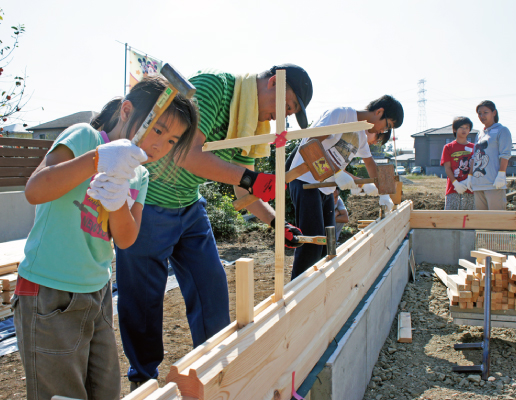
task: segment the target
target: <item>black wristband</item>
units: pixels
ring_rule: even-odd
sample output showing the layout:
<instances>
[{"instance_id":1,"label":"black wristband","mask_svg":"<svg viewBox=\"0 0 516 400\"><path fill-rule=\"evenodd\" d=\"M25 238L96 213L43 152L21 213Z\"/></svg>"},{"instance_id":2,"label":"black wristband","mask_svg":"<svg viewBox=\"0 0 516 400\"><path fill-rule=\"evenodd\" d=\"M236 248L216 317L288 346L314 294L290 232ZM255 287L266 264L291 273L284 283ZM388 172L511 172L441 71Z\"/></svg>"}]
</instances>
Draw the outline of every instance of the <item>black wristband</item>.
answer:
<instances>
[{"instance_id":1,"label":"black wristband","mask_svg":"<svg viewBox=\"0 0 516 400\"><path fill-rule=\"evenodd\" d=\"M244 173L238 186L243 188L251 192L250 188L252 187L257 178L259 174L258 172L252 171L248 169L245 169Z\"/></svg>"},{"instance_id":2,"label":"black wristband","mask_svg":"<svg viewBox=\"0 0 516 400\"><path fill-rule=\"evenodd\" d=\"M273 218L270 223L270 226L273 228L275 228L275 218Z\"/></svg>"}]
</instances>

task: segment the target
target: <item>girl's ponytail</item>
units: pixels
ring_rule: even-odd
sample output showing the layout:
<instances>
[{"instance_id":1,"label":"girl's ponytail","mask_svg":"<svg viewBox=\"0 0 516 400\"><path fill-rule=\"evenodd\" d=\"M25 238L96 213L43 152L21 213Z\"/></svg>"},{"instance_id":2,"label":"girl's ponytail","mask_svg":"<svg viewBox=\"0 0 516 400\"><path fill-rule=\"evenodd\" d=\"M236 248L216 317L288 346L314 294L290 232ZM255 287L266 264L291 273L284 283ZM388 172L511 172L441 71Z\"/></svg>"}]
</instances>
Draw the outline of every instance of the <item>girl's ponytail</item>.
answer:
<instances>
[{"instance_id":1,"label":"girl's ponytail","mask_svg":"<svg viewBox=\"0 0 516 400\"><path fill-rule=\"evenodd\" d=\"M90 125L95 129L101 131L109 132L114 129L119 119L120 108L122 103L122 98L118 97L113 99L103 107L102 111L94 118L90 121Z\"/></svg>"}]
</instances>

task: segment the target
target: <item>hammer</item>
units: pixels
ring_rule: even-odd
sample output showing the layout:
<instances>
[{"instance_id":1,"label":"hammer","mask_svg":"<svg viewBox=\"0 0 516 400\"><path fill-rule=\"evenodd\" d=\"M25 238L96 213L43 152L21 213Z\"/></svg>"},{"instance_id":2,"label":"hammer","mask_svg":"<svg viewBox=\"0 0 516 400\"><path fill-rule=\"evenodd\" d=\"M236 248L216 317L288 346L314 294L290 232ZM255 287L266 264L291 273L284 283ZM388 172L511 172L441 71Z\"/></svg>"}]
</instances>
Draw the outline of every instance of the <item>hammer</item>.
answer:
<instances>
[{"instance_id":1,"label":"hammer","mask_svg":"<svg viewBox=\"0 0 516 400\"><path fill-rule=\"evenodd\" d=\"M299 148L299 152L305 162L292 169L285 174L286 183L289 183L307 172L311 172L315 179L320 182L334 175L336 168L335 164L328 157L320 141L316 139L312 139ZM234 201L233 204L234 208L238 211L246 207L259 199L259 198L251 194L246 194L246 195Z\"/></svg>"},{"instance_id":2,"label":"hammer","mask_svg":"<svg viewBox=\"0 0 516 400\"><path fill-rule=\"evenodd\" d=\"M394 171L394 165L390 164L386 165L377 165L377 178L368 178L358 179L353 182L358 185L360 184L373 183L378 187L379 194L396 194L396 181L399 181L399 176L395 176ZM322 183L310 184L304 184L302 189L310 189L324 187L337 187L337 184L334 182L320 182Z\"/></svg>"},{"instance_id":3,"label":"hammer","mask_svg":"<svg viewBox=\"0 0 516 400\"><path fill-rule=\"evenodd\" d=\"M325 228L326 236L303 236L295 235L299 243L305 243L320 245L327 245L327 255L330 260L336 256L336 235L334 226L329 226Z\"/></svg>"},{"instance_id":4,"label":"hammer","mask_svg":"<svg viewBox=\"0 0 516 400\"><path fill-rule=\"evenodd\" d=\"M172 66L167 63L162 68L160 72L169 82L168 86L158 98L154 106L145 119L141 126L132 139L132 143L140 146L144 139L173 100L177 93L180 93L189 99L195 94L196 88L189 82L176 70Z\"/></svg>"}]
</instances>

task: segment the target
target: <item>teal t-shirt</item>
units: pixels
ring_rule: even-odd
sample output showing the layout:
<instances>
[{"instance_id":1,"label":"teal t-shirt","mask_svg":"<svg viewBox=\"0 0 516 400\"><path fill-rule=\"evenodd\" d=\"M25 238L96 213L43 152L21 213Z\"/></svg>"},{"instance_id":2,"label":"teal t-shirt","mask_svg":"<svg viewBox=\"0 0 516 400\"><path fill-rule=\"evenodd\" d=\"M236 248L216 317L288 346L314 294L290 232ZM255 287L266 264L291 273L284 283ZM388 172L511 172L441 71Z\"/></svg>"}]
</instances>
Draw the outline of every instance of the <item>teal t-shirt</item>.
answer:
<instances>
[{"instance_id":1,"label":"teal t-shirt","mask_svg":"<svg viewBox=\"0 0 516 400\"><path fill-rule=\"evenodd\" d=\"M20 276L32 282L55 289L69 292L88 293L98 291L109 281L111 274L111 262L113 258L113 252L110 241L111 237L110 233L105 231L98 218L97 206L99 202L89 197L86 193L92 178L85 181L61 197L53 201L37 205L35 223L28 237L24 251L25 256L19 266L18 272ZM65 145L78 157L104 143L100 133L87 124L76 124L67 129L57 138L49 152L53 151L59 145ZM145 167L139 166L136 170L136 177L130 181L130 191L132 199L144 205L148 183L148 173Z\"/></svg>"}]
</instances>

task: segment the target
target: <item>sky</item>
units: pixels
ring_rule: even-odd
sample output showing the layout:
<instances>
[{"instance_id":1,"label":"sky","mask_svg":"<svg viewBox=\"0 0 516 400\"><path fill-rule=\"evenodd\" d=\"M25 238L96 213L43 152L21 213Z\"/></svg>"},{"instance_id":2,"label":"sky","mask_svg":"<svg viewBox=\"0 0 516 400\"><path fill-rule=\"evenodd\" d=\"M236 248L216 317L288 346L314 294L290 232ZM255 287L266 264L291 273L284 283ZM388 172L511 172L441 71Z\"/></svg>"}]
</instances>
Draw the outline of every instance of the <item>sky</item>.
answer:
<instances>
[{"instance_id":1,"label":"sky","mask_svg":"<svg viewBox=\"0 0 516 400\"><path fill-rule=\"evenodd\" d=\"M327 109L341 105L363 110L369 102L385 94L391 94L403 104L405 115L404 123L396 132L398 148L413 148L413 141L410 136L418 131L418 81L425 79L426 116L427 128L438 128L451 124L455 116L464 115L473 120L474 130L483 128L475 113L476 104L487 99L494 101L499 112L500 122L510 129L516 143L516 25L513 20L516 10L516 1L438 0L285 1L281 0L158 1L106 0L71 1L67 0L11 0L3 3L4 19L0 27L0 38L6 46L10 41L11 25L24 24L26 29L12 60L2 74L0 85L5 88L10 76L26 73L28 102L16 120L10 118L5 125L23 121L30 127L80 111L99 111L112 97L124 95L124 46L121 42L171 64L186 76L202 68L216 68L234 73L261 72L276 64L289 62L303 66L313 81L314 95L307 109L309 123L314 121ZM290 117L288 122L296 129L295 117Z\"/></svg>"}]
</instances>

